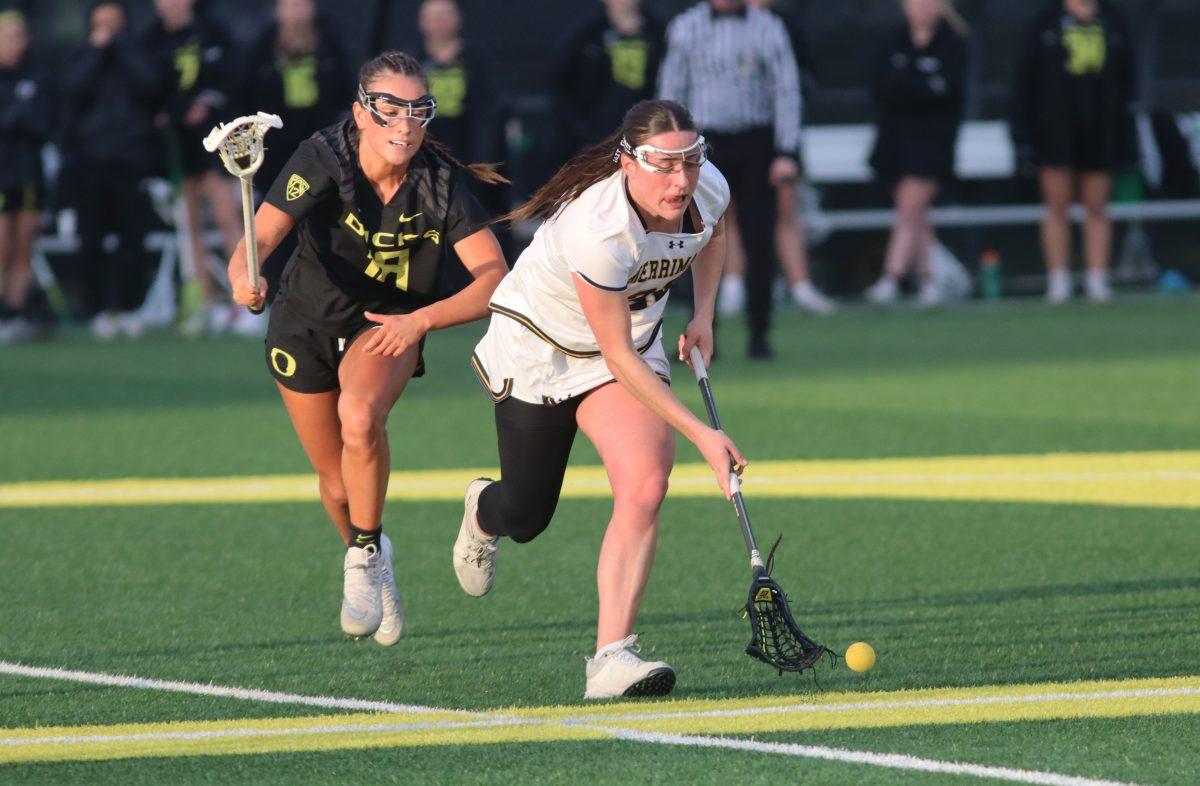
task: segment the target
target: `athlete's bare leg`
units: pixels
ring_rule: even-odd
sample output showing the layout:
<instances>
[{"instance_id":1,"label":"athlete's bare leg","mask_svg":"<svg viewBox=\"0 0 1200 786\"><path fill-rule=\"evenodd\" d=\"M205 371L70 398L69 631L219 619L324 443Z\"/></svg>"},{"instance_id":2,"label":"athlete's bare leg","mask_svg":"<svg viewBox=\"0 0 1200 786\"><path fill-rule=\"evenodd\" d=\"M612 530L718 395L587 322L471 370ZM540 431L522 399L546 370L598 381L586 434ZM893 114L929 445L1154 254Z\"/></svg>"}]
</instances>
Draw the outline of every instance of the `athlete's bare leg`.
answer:
<instances>
[{"instance_id":1,"label":"athlete's bare leg","mask_svg":"<svg viewBox=\"0 0 1200 786\"><path fill-rule=\"evenodd\" d=\"M1070 248L1070 232L1068 212L1073 192L1073 171L1064 167L1042 167L1039 171L1039 176L1045 212L1041 227L1041 240L1045 262L1048 272L1066 271L1068 267Z\"/></svg>"},{"instance_id":2,"label":"athlete's bare leg","mask_svg":"<svg viewBox=\"0 0 1200 786\"><path fill-rule=\"evenodd\" d=\"M731 276L744 277L745 265L745 255L735 209L733 203L731 202L724 216L726 239L726 261L723 270L723 276Z\"/></svg>"},{"instance_id":3,"label":"athlete's bare leg","mask_svg":"<svg viewBox=\"0 0 1200 786\"><path fill-rule=\"evenodd\" d=\"M1089 272L1102 273L1108 270L1112 240L1111 222L1108 211L1112 190L1112 174L1101 171L1080 172L1080 195L1085 211L1085 220L1083 237L1086 266Z\"/></svg>"},{"instance_id":4,"label":"athlete's bare leg","mask_svg":"<svg viewBox=\"0 0 1200 786\"><path fill-rule=\"evenodd\" d=\"M797 192L795 183L787 183L776 189L776 201L777 211L775 235L777 252L790 290L801 284L810 280L805 239L800 223L796 216Z\"/></svg>"},{"instance_id":5,"label":"athlete's bare leg","mask_svg":"<svg viewBox=\"0 0 1200 786\"><path fill-rule=\"evenodd\" d=\"M202 188L200 176L184 178L182 185L185 204L186 217L194 267L193 274L198 284L204 304L207 305L215 301L216 292L209 270L209 253L204 240L204 228L200 204Z\"/></svg>"},{"instance_id":6,"label":"athlete's bare leg","mask_svg":"<svg viewBox=\"0 0 1200 786\"><path fill-rule=\"evenodd\" d=\"M22 210L17 214L15 222L15 236L12 251L7 268L7 280L4 285L6 302L9 307L18 311L24 308L32 275L32 248L38 232L40 221L40 212L33 210Z\"/></svg>"},{"instance_id":7,"label":"athlete's bare leg","mask_svg":"<svg viewBox=\"0 0 1200 786\"><path fill-rule=\"evenodd\" d=\"M927 267L929 209L937 189L937 181L929 178L903 177L897 185L894 193L896 216L886 253L884 275L898 282L914 264Z\"/></svg>"},{"instance_id":8,"label":"athlete's bare leg","mask_svg":"<svg viewBox=\"0 0 1200 786\"><path fill-rule=\"evenodd\" d=\"M350 539L348 498L342 476L342 451L341 427L337 411L339 390L310 394L291 391L277 383L285 405L298 436L313 468L317 472L321 501L343 540L348 544Z\"/></svg>"},{"instance_id":9,"label":"athlete's bare leg","mask_svg":"<svg viewBox=\"0 0 1200 786\"><path fill-rule=\"evenodd\" d=\"M382 513L390 471L390 454L386 424L390 411L414 373L419 359L419 347L413 346L398 358L365 353L362 348L373 333L372 329L360 334L346 351L339 368L341 391L337 406L337 413L341 426L342 454L342 475L347 494L350 519L361 530L375 530L381 526Z\"/></svg>"},{"instance_id":10,"label":"athlete's bare leg","mask_svg":"<svg viewBox=\"0 0 1200 786\"><path fill-rule=\"evenodd\" d=\"M0 299L6 304L10 297L10 271L13 266L12 260L15 254L16 234L16 214L0 214Z\"/></svg>"},{"instance_id":11,"label":"athlete's bare leg","mask_svg":"<svg viewBox=\"0 0 1200 786\"><path fill-rule=\"evenodd\" d=\"M674 431L619 384L612 383L593 391L581 404L577 413L578 425L596 447L604 464L613 492L613 513L602 543L597 573L599 604L597 649L627 636L634 625L656 550L660 507L665 496L675 453Z\"/></svg>"},{"instance_id":12,"label":"athlete's bare leg","mask_svg":"<svg viewBox=\"0 0 1200 786\"><path fill-rule=\"evenodd\" d=\"M204 195L209 204L213 220L221 234L228 256L232 256L234 251L244 232L244 227L240 204L240 198L237 187L225 174L214 170L204 173L201 183Z\"/></svg>"}]
</instances>

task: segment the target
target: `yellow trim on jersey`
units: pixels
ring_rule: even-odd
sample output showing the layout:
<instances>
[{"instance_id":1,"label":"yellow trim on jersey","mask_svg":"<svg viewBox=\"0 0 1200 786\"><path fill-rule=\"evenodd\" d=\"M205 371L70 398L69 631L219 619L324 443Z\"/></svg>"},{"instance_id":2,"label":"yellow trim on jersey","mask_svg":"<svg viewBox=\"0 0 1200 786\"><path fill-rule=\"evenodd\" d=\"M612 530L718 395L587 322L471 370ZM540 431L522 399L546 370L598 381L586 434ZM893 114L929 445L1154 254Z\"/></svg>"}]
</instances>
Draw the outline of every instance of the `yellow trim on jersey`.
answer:
<instances>
[{"instance_id":1,"label":"yellow trim on jersey","mask_svg":"<svg viewBox=\"0 0 1200 786\"><path fill-rule=\"evenodd\" d=\"M514 380L511 378L506 378L503 383L500 393L495 393L490 378L479 359L477 354L473 353L471 360L472 367L489 396L494 402L498 403L508 398L511 394Z\"/></svg>"}]
</instances>

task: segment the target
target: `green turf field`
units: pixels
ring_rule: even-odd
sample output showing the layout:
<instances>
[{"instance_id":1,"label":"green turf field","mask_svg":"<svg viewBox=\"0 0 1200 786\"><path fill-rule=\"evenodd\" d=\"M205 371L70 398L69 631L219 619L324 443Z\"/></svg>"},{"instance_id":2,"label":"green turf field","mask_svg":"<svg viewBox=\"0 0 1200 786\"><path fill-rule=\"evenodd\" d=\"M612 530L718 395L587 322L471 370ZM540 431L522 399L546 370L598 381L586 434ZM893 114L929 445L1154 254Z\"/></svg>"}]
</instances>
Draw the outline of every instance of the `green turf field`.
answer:
<instances>
[{"instance_id":1,"label":"green turf field","mask_svg":"<svg viewBox=\"0 0 1200 786\"><path fill-rule=\"evenodd\" d=\"M459 591L448 559L462 505L408 472L435 468L453 484L496 462L490 407L466 363L479 324L430 338L428 377L413 384L391 417L394 487L411 498L391 503L385 517L409 618L405 638L393 649L343 638L338 625L341 550L318 504L300 496L265 502L95 502L73 482L175 478L201 489L236 476L295 476L308 470L254 342L153 337L140 343L101 345L76 335L51 343L0 348L0 528L0 783L745 783L1200 783L1200 299L1130 299L1109 307L1049 308L1034 302L931 312L852 310L822 321L781 313L771 365L742 361L739 326L727 324L713 379L726 427L752 461L745 491L761 540L785 533L776 575L809 633L840 650L858 639L873 643L880 661L869 675L823 666L817 678L782 677L742 654L749 630L736 614L748 584L748 569L733 514L721 499L681 480L664 507L660 550L638 627L648 654L670 660L680 675L672 700L583 704L583 659L594 643L594 562L610 506L594 489L569 486L552 529L527 547L502 544L494 592L476 601ZM674 390L699 408L688 371L678 367ZM584 474L598 459L581 438L572 459ZM189 685L113 685L111 674ZM387 702L368 711L312 698ZM13 501L32 490L46 489L46 505ZM214 691L201 685L275 692L273 697ZM836 494L822 479L831 466L845 476ZM1091 488L1100 503L1054 489ZM680 464L699 462L697 452L680 444Z\"/></svg>"}]
</instances>

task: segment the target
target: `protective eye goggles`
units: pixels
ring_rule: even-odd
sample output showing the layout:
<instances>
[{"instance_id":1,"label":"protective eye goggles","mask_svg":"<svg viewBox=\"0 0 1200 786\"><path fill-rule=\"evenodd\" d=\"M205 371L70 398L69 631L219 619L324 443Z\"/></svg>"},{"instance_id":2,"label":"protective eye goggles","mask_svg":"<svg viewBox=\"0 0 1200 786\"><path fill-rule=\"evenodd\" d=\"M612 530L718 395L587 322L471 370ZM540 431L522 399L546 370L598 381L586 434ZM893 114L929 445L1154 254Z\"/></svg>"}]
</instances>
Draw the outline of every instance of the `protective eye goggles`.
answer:
<instances>
[{"instance_id":1,"label":"protective eye goggles","mask_svg":"<svg viewBox=\"0 0 1200 786\"><path fill-rule=\"evenodd\" d=\"M387 93L377 92L368 92L360 85L358 89L358 102L369 111L373 119L378 125L389 128L395 128L405 121L410 120L416 121L423 129L433 120L436 114L437 103L434 97L428 94L414 100L402 99Z\"/></svg>"},{"instance_id":2,"label":"protective eye goggles","mask_svg":"<svg viewBox=\"0 0 1200 786\"><path fill-rule=\"evenodd\" d=\"M636 147L631 146L627 139L622 138L613 159L618 162L622 153L629 155L636 160L640 167L649 172L660 174L672 174L682 170L696 170L707 161L708 148L704 136L699 134L695 141L686 148L671 150L647 144L643 144Z\"/></svg>"}]
</instances>

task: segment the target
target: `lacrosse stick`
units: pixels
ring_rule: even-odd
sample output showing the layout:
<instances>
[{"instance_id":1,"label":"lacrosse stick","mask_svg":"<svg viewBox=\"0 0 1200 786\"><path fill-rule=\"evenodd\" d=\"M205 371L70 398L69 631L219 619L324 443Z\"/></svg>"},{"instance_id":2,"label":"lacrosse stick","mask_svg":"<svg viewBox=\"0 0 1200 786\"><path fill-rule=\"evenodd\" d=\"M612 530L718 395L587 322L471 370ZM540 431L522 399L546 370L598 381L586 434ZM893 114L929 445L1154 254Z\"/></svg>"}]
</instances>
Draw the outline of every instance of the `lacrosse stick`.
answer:
<instances>
[{"instance_id":1,"label":"lacrosse stick","mask_svg":"<svg viewBox=\"0 0 1200 786\"><path fill-rule=\"evenodd\" d=\"M827 653L834 658L838 657L833 651L809 638L797 625L791 613L786 595L770 576L777 540L765 564L759 552L741 491L739 478L731 466L729 480L733 503L749 555L753 578L747 602L743 610L743 618L749 618L753 636L746 648L747 654L777 668L781 674L785 671L801 672L814 666ZM693 347L690 354L691 364L699 385L710 423L716 430L722 430L703 358L698 348Z\"/></svg>"},{"instance_id":2,"label":"lacrosse stick","mask_svg":"<svg viewBox=\"0 0 1200 786\"><path fill-rule=\"evenodd\" d=\"M282 128L282 120L276 115L259 112L254 115L240 117L229 123L223 123L212 129L203 141L204 148L210 153L217 152L226 170L240 180L245 234L246 260L248 281L253 288L257 289L259 274L258 248L254 222L254 211L252 187L253 177L262 164L265 153L263 138L268 130ZM255 308L251 307L250 312L257 314L262 312L262 307Z\"/></svg>"}]
</instances>

